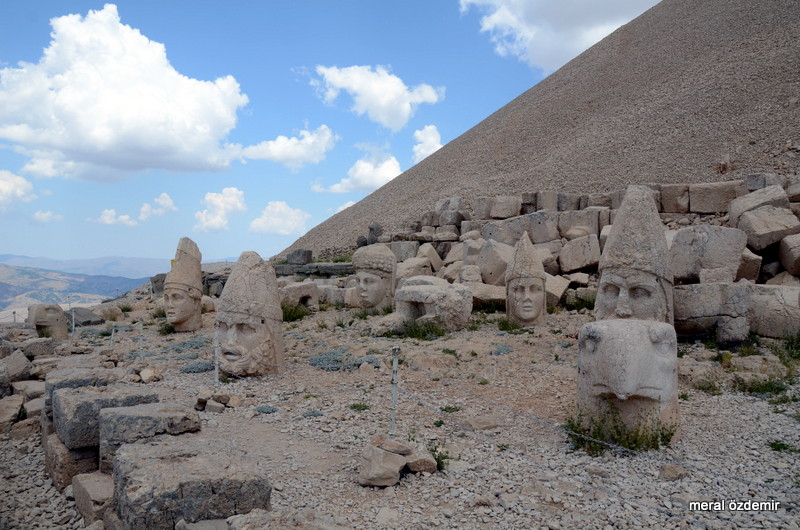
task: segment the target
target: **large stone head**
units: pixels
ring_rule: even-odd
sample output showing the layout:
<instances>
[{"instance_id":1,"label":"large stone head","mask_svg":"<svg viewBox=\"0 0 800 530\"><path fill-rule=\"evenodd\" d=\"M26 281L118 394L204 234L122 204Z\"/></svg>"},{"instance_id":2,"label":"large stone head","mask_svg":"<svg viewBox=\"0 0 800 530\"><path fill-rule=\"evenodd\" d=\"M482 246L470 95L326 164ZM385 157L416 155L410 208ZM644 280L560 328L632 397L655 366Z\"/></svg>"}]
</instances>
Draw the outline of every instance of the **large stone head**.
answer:
<instances>
[{"instance_id":1,"label":"large stone head","mask_svg":"<svg viewBox=\"0 0 800 530\"><path fill-rule=\"evenodd\" d=\"M594 314L598 320L631 318L673 323L673 281L665 232L653 198L652 190L645 186L629 186L621 207L617 214L599 264L600 276Z\"/></svg>"},{"instance_id":2,"label":"large stone head","mask_svg":"<svg viewBox=\"0 0 800 530\"><path fill-rule=\"evenodd\" d=\"M181 332L194 331L202 327L201 307L202 289L201 254L198 247L191 239L185 237L180 239L173 262L171 270L167 275L164 284L163 302L168 322L174 326L175 330Z\"/></svg>"},{"instance_id":3,"label":"large stone head","mask_svg":"<svg viewBox=\"0 0 800 530\"><path fill-rule=\"evenodd\" d=\"M546 311L546 296L545 287L546 275L541 261L534 251L533 246L526 231L518 243L513 257L508 266L505 277L506 293L506 311L508 319L524 327L545 323Z\"/></svg>"},{"instance_id":4,"label":"large stone head","mask_svg":"<svg viewBox=\"0 0 800 530\"><path fill-rule=\"evenodd\" d=\"M396 267L396 257L389 247L383 244L375 244L359 248L353 255L352 260L356 272L357 288L361 307L379 309L391 306L393 302Z\"/></svg>"},{"instance_id":5,"label":"large stone head","mask_svg":"<svg viewBox=\"0 0 800 530\"><path fill-rule=\"evenodd\" d=\"M652 419L659 419L662 424L676 426L678 422L677 391L677 342L674 327L666 323L634 319L613 319L588 323L582 327L579 334L578 379L578 409L586 416L603 418L613 409L630 428Z\"/></svg>"},{"instance_id":6,"label":"large stone head","mask_svg":"<svg viewBox=\"0 0 800 530\"><path fill-rule=\"evenodd\" d=\"M279 373L284 361L283 356L282 313L274 269L255 252L243 252L233 269L216 306L216 335L220 349L220 368L230 374L241 376L261 375Z\"/></svg>"},{"instance_id":7,"label":"large stone head","mask_svg":"<svg viewBox=\"0 0 800 530\"><path fill-rule=\"evenodd\" d=\"M50 337L57 340L66 340L68 336L67 316L58 304L37 304L29 306L27 322L34 327L40 337Z\"/></svg>"}]
</instances>

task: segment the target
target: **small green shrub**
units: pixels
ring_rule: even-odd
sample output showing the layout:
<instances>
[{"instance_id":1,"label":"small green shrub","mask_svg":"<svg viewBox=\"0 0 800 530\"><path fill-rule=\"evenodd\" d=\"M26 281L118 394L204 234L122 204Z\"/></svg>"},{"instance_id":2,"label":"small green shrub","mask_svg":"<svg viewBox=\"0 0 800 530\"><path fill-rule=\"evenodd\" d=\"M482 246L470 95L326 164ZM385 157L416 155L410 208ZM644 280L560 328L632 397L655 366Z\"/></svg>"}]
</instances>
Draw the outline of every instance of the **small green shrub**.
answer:
<instances>
[{"instance_id":1,"label":"small green shrub","mask_svg":"<svg viewBox=\"0 0 800 530\"><path fill-rule=\"evenodd\" d=\"M201 373L211 371L214 369L214 364L210 361L201 360L189 363L180 368L180 373Z\"/></svg>"},{"instance_id":2,"label":"small green shrub","mask_svg":"<svg viewBox=\"0 0 800 530\"><path fill-rule=\"evenodd\" d=\"M501 452L507 451L509 448L510 447L509 444L505 443L499 443L498 445L497 443L498 450Z\"/></svg>"},{"instance_id":3,"label":"small green shrub","mask_svg":"<svg viewBox=\"0 0 800 530\"><path fill-rule=\"evenodd\" d=\"M789 382L785 379L772 377L767 379L762 379L754 378L749 380L745 380L735 376L733 383L733 387L737 390L748 394L775 395L785 393L789 386Z\"/></svg>"},{"instance_id":4,"label":"small green shrub","mask_svg":"<svg viewBox=\"0 0 800 530\"><path fill-rule=\"evenodd\" d=\"M446 334L446 329L436 323L431 321L427 321L420 323L413 321L405 324L401 330L392 332L385 333L384 336L392 337L409 338L424 340L434 340Z\"/></svg>"},{"instance_id":5,"label":"small green shrub","mask_svg":"<svg viewBox=\"0 0 800 530\"><path fill-rule=\"evenodd\" d=\"M457 359L459 358L457 351L453 349L447 348L442 348L442 353L449 355L451 355Z\"/></svg>"},{"instance_id":6,"label":"small green shrub","mask_svg":"<svg viewBox=\"0 0 800 530\"><path fill-rule=\"evenodd\" d=\"M369 404L358 402L359 403L354 403L349 406L349 408L355 411L361 412L367 410L371 408Z\"/></svg>"},{"instance_id":7,"label":"small green shrub","mask_svg":"<svg viewBox=\"0 0 800 530\"><path fill-rule=\"evenodd\" d=\"M581 309L594 310L595 302L594 300L588 300L576 298L565 303L565 309L570 310L580 311Z\"/></svg>"},{"instance_id":8,"label":"small green shrub","mask_svg":"<svg viewBox=\"0 0 800 530\"><path fill-rule=\"evenodd\" d=\"M332 257L329 262L338 263L348 263L352 262L352 255L350 254L343 254Z\"/></svg>"},{"instance_id":9,"label":"small green shrub","mask_svg":"<svg viewBox=\"0 0 800 530\"><path fill-rule=\"evenodd\" d=\"M497 321L499 331L504 331L510 333L522 333L526 331L517 323L507 318L502 318Z\"/></svg>"},{"instance_id":10,"label":"small green shrub","mask_svg":"<svg viewBox=\"0 0 800 530\"><path fill-rule=\"evenodd\" d=\"M118 306L121 311L125 314L130 313L133 309L131 305L129 304L123 304Z\"/></svg>"},{"instance_id":11,"label":"small green shrub","mask_svg":"<svg viewBox=\"0 0 800 530\"><path fill-rule=\"evenodd\" d=\"M681 392L679 395L679 399L681 400L688 401L690 398L689 394L685 392Z\"/></svg>"},{"instance_id":12,"label":"small green shrub","mask_svg":"<svg viewBox=\"0 0 800 530\"><path fill-rule=\"evenodd\" d=\"M20 404L19 408L12 418L12 423L16 423L24 420L27 419L27 411L23 404Z\"/></svg>"},{"instance_id":13,"label":"small green shrub","mask_svg":"<svg viewBox=\"0 0 800 530\"><path fill-rule=\"evenodd\" d=\"M779 440L772 440L766 444L774 451L781 452L789 452L796 453L800 452L800 448L790 444L784 442Z\"/></svg>"},{"instance_id":14,"label":"small green shrub","mask_svg":"<svg viewBox=\"0 0 800 530\"><path fill-rule=\"evenodd\" d=\"M98 336L103 337L110 337L112 334L112 329L110 326L105 329L97 333Z\"/></svg>"},{"instance_id":15,"label":"small green shrub","mask_svg":"<svg viewBox=\"0 0 800 530\"><path fill-rule=\"evenodd\" d=\"M277 412L278 410L276 407L267 405L263 405L255 407L255 411L258 413L263 414L272 414Z\"/></svg>"},{"instance_id":16,"label":"small green shrub","mask_svg":"<svg viewBox=\"0 0 800 530\"><path fill-rule=\"evenodd\" d=\"M732 356L731 352L727 351L718 351L716 355L713 360L719 363L723 369L729 370L732 365Z\"/></svg>"},{"instance_id":17,"label":"small green shrub","mask_svg":"<svg viewBox=\"0 0 800 530\"><path fill-rule=\"evenodd\" d=\"M608 447L601 442L617 445L630 450L639 451L657 449L662 446L668 446L675 432L675 426L667 426L656 420L647 425L636 428L629 428L620 418L618 412L613 411L604 418L588 420L580 415L569 418L562 427L570 440L573 450L584 448L590 456L601 456Z\"/></svg>"},{"instance_id":18,"label":"small green shrub","mask_svg":"<svg viewBox=\"0 0 800 530\"><path fill-rule=\"evenodd\" d=\"M440 407L440 410L445 413L453 413L457 412L461 410L461 407L457 406L447 405L446 406Z\"/></svg>"},{"instance_id":19,"label":"small green shrub","mask_svg":"<svg viewBox=\"0 0 800 530\"><path fill-rule=\"evenodd\" d=\"M482 379L477 383L480 385L488 385L489 383L490 382L486 379Z\"/></svg>"},{"instance_id":20,"label":"small green shrub","mask_svg":"<svg viewBox=\"0 0 800 530\"><path fill-rule=\"evenodd\" d=\"M444 420L439 419L439 420L434 421L433 425L436 427L441 427L445 424Z\"/></svg>"},{"instance_id":21,"label":"small green shrub","mask_svg":"<svg viewBox=\"0 0 800 530\"><path fill-rule=\"evenodd\" d=\"M158 330L159 334L164 336L175 333L175 329L173 325L168 322L162 322L160 325Z\"/></svg>"},{"instance_id":22,"label":"small green shrub","mask_svg":"<svg viewBox=\"0 0 800 530\"><path fill-rule=\"evenodd\" d=\"M427 448L430 453L433 457L436 462L438 471L443 471L447 466L451 458L448 452L440 448L438 444L432 441L427 444Z\"/></svg>"},{"instance_id":23,"label":"small green shrub","mask_svg":"<svg viewBox=\"0 0 800 530\"><path fill-rule=\"evenodd\" d=\"M716 395L721 395L722 391L719 387L716 382L709 380L702 380L695 383L694 388L698 390L702 391L709 395L715 396Z\"/></svg>"},{"instance_id":24,"label":"small green shrub","mask_svg":"<svg viewBox=\"0 0 800 530\"><path fill-rule=\"evenodd\" d=\"M151 317L154 319L162 318L166 318L166 313L164 308L158 307L160 308L157 308L151 312Z\"/></svg>"},{"instance_id":25,"label":"small green shrub","mask_svg":"<svg viewBox=\"0 0 800 530\"><path fill-rule=\"evenodd\" d=\"M283 317L283 322L291 322L295 321L300 320L311 314L311 310L307 307L301 304L287 304L281 306Z\"/></svg>"}]
</instances>

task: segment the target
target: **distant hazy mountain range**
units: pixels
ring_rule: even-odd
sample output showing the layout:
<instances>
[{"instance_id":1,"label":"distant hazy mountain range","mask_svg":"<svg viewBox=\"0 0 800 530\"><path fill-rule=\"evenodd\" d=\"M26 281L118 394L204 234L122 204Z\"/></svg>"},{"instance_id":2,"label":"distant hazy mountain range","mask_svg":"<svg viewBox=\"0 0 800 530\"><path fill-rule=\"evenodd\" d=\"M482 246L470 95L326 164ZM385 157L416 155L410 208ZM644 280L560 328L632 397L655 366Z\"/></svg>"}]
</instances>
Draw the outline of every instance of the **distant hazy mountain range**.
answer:
<instances>
[{"instance_id":1,"label":"distant hazy mountain range","mask_svg":"<svg viewBox=\"0 0 800 530\"><path fill-rule=\"evenodd\" d=\"M13 311L17 311L20 319L24 319L27 314L27 306L39 303L48 303L80 305L91 305L99 303L104 299L120 295L147 282L150 277L130 278L102 275L73 274L30 267L19 267L0 264L0 319L8 320Z\"/></svg>"},{"instance_id":2,"label":"distant hazy mountain range","mask_svg":"<svg viewBox=\"0 0 800 530\"><path fill-rule=\"evenodd\" d=\"M5 254L0 254L0 264L18 267L24 267L56 271L73 274L113 276L128 278L140 278L168 272L170 268L170 261L166 259L134 258L122 257L106 257L89 259L61 260Z\"/></svg>"}]
</instances>

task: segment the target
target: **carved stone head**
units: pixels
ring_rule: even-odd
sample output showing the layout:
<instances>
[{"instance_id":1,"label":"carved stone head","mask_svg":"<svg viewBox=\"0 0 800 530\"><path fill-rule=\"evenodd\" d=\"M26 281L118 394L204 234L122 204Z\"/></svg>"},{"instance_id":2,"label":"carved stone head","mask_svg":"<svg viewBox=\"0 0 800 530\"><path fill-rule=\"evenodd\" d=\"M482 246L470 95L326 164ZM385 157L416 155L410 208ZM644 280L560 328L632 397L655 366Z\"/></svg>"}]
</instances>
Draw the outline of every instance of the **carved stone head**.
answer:
<instances>
[{"instance_id":1,"label":"carved stone head","mask_svg":"<svg viewBox=\"0 0 800 530\"><path fill-rule=\"evenodd\" d=\"M677 340L674 328L669 324L647 320L629 319L613 319L589 323L583 326L579 334L578 381L578 406L580 411L592 417L602 417L613 408L630 428L654 419L659 419L662 424L676 426L678 422Z\"/></svg>"},{"instance_id":2,"label":"carved stone head","mask_svg":"<svg viewBox=\"0 0 800 530\"><path fill-rule=\"evenodd\" d=\"M599 264L600 276L594 314L598 320L631 318L673 323L673 280L664 227L658 214L651 189L645 186L629 186L624 200L617 214Z\"/></svg>"},{"instance_id":3,"label":"carved stone head","mask_svg":"<svg viewBox=\"0 0 800 530\"><path fill-rule=\"evenodd\" d=\"M164 284L163 302L168 322L174 326L175 330L180 332L195 331L202 327L201 307L202 289L201 254L198 247L191 239L185 237L180 239L171 271L167 274Z\"/></svg>"},{"instance_id":4,"label":"carved stone head","mask_svg":"<svg viewBox=\"0 0 800 530\"><path fill-rule=\"evenodd\" d=\"M284 362L283 354L282 313L274 269L255 252L243 252L233 269L216 308L216 335L220 349L220 368L228 373L239 376L261 375L279 373Z\"/></svg>"},{"instance_id":5,"label":"carved stone head","mask_svg":"<svg viewBox=\"0 0 800 530\"><path fill-rule=\"evenodd\" d=\"M525 232L516 247L514 255L508 266L505 277L506 293L506 310L508 319L524 327L544 324L546 315L546 295L545 288L546 274L540 259L535 253L527 232Z\"/></svg>"},{"instance_id":6,"label":"carved stone head","mask_svg":"<svg viewBox=\"0 0 800 530\"><path fill-rule=\"evenodd\" d=\"M68 336L67 316L58 304L37 304L29 307L27 322L35 327L38 335L41 337L50 337L57 340L66 340Z\"/></svg>"},{"instance_id":7,"label":"carved stone head","mask_svg":"<svg viewBox=\"0 0 800 530\"><path fill-rule=\"evenodd\" d=\"M375 244L359 248L353 255L352 260L356 272L357 288L361 307L379 309L392 306L393 301L395 282L396 264L397 260L393 252L385 244Z\"/></svg>"}]
</instances>

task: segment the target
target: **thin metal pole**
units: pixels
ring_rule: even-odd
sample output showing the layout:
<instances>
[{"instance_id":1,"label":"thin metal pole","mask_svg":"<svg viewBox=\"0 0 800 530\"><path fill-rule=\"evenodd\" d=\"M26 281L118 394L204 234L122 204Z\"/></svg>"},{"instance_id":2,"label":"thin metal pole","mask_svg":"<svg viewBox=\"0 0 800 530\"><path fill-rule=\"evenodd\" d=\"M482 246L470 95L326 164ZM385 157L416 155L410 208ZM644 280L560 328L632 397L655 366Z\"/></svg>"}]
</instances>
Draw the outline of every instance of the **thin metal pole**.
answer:
<instances>
[{"instance_id":1,"label":"thin metal pole","mask_svg":"<svg viewBox=\"0 0 800 530\"><path fill-rule=\"evenodd\" d=\"M213 342L214 356L214 388L218 389L220 384L219 377L219 369L220 349L219 332L219 328L216 328L214 334Z\"/></svg>"},{"instance_id":2,"label":"thin metal pole","mask_svg":"<svg viewBox=\"0 0 800 530\"><path fill-rule=\"evenodd\" d=\"M15 324L16 322L16 311L12 311L13 321Z\"/></svg>"},{"instance_id":3,"label":"thin metal pole","mask_svg":"<svg viewBox=\"0 0 800 530\"><path fill-rule=\"evenodd\" d=\"M391 438L396 435L396 418L398 395L398 362L400 350L400 346L392 346L392 368L391 391L391 403L390 422L388 434Z\"/></svg>"},{"instance_id":4,"label":"thin metal pole","mask_svg":"<svg viewBox=\"0 0 800 530\"><path fill-rule=\"evenodd\" d=\"M112 324L111 336L110 337L111 344L114 344L115 334L115 328L116 328L115 324Z\"/></svg>"}]
</instances>

